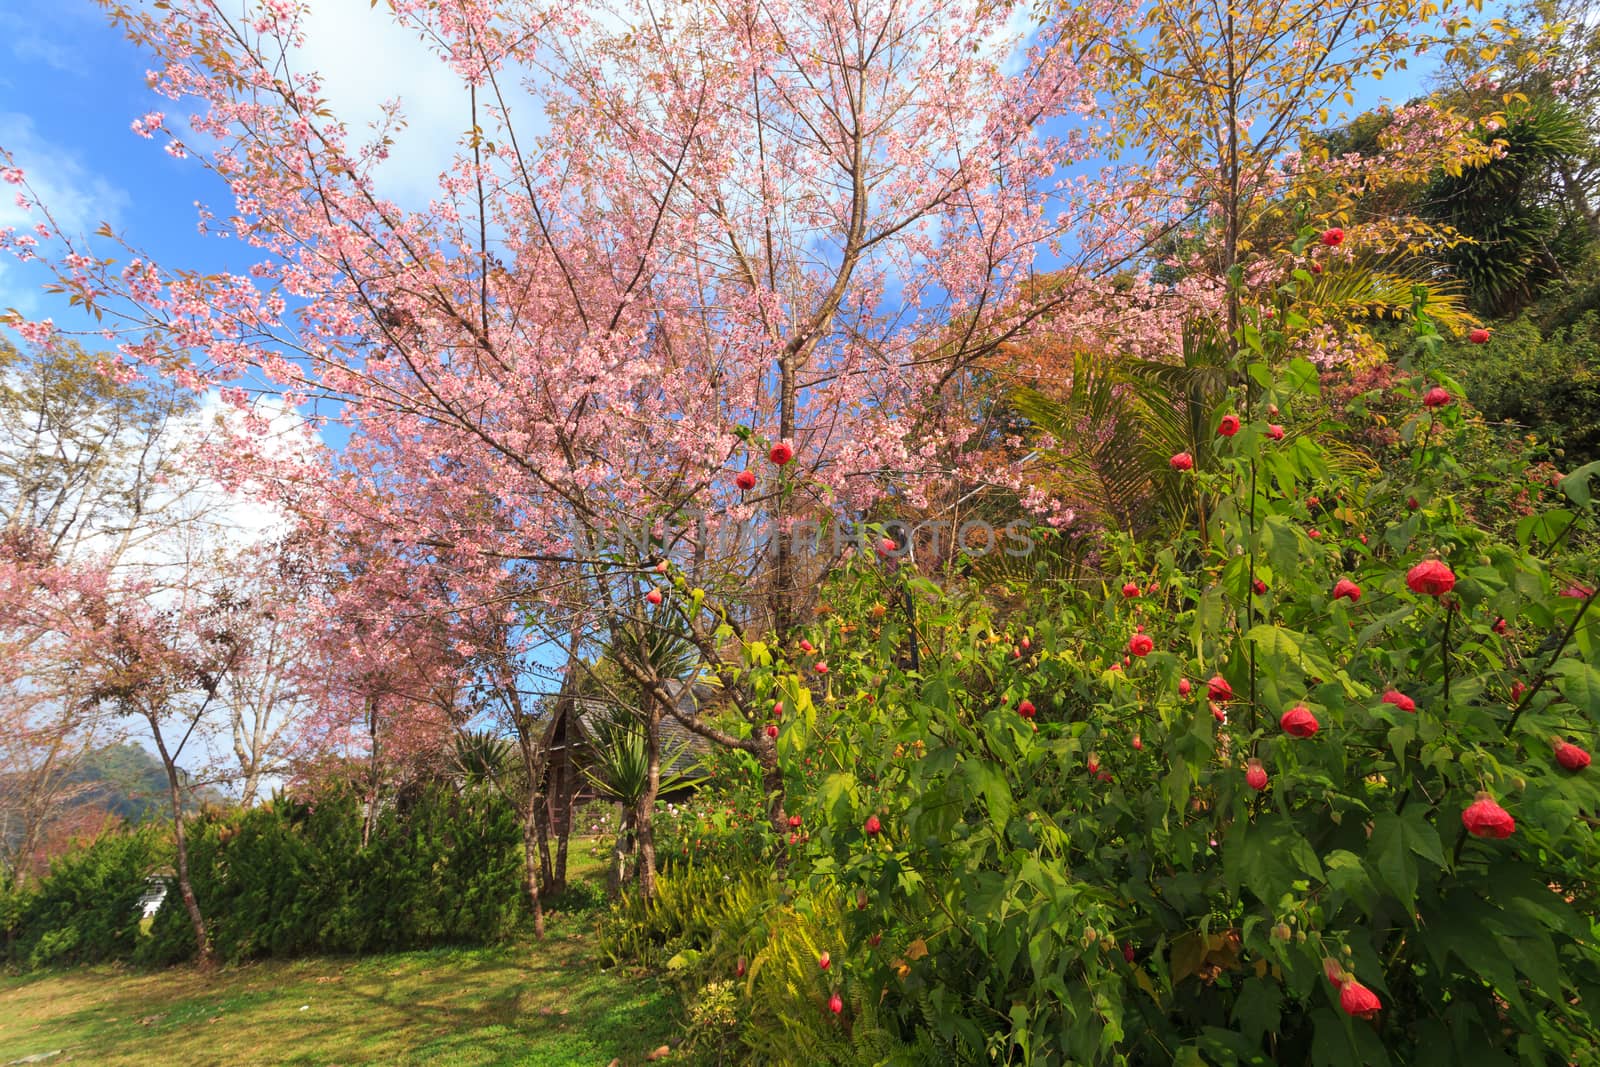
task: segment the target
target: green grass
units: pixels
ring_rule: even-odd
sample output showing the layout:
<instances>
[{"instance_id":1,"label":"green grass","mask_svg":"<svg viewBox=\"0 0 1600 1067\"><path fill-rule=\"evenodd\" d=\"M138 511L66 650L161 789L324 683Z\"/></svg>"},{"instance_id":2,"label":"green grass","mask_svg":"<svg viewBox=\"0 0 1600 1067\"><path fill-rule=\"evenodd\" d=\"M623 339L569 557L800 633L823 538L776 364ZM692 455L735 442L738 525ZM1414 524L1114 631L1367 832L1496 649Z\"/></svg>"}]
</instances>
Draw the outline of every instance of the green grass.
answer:
<instances>
[{"instance_id":1,"label":"green grass","mask_svg":"<svg viewBox=\"0 0 1600 1067\"><path fill-rule=\"evenodd\" d=\"M0 978L0 1065L34 1054L64 1050L59 1060L104 1065L358 1064L427 1064L431 1067L500 1064L604 1067L615 1058L632 1065L663 1044L677 1045L672 992L651 977L602 972L595 959L591 916L556 915L544 941L499 947L438 949L376 956L258 962L203 975L190 966L149 973L110 965Z\"/></svg>"}]
</instances>

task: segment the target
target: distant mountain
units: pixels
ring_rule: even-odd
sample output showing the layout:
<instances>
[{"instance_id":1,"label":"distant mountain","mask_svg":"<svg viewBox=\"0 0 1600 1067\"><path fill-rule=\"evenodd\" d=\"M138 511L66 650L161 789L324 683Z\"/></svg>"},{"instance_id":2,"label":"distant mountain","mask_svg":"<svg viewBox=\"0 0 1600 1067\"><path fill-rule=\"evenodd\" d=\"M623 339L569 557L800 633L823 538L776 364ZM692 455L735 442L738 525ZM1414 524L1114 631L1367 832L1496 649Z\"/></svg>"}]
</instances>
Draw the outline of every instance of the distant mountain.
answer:
<instances>
[{"instance_id":1,"label":"distant mountain","mask_svg":"<svg viewBox=\"0 0 1600 1067\"><path fill-rule=\"evenodd\" d=\"M159 757L133 743L120 743L103 747L90 752L72 777L74 781L86 784L88 788L71 801L70 807L90 806L108 811L129 823L136 823L147 817L165 819L170 817L170 801L165 771ZM228 799L212 787L203 787L185 800L203 803L227 804Z\"/></svg>"}]
</instances>

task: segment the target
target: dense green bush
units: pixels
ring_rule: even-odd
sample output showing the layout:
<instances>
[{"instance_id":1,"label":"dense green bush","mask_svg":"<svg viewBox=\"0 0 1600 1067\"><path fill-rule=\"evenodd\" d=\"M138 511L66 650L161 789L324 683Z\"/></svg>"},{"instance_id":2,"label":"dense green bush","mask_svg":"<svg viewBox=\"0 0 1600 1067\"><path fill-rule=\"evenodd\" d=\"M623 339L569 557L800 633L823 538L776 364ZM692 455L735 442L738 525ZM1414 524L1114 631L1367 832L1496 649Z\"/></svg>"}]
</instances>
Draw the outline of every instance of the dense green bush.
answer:
<instances>
[{"instance_id":1,"label":"dense green bush","mask_svg":"<svg viewBox=\"0 0 1600 1067\"><path fill-rule=\"evenodd\" d=\"M445 943L483 943L507 938L525 915L521 832L513 809L495 792L483 790L461 794L435 787L381 812L368 847L361 848L362 803L351 793L328 795L312 803L281 798L244 812L206 814L190 822L190 863L195 890L219 957L232 961L264 956L399 950ZM194 955L193 933L180 901L170 895L157 917L139 959L151 963L174 963Z\"/></svg>"},{"instance_id":2,"label":"dense green bush","mask_svg":"<svg viewBox=\"0 0 1600 1067\"><path fill-rule=\"evenodd\" d=\"M48 874L34 885L7 892L1 917L8 963L29 968L129 958L139 941L142 912L139 904L151 875L161 873L171 861L169 841L161 828L150 826L131 831L108 832L52 861Z\"/></svg>"},{"instance_id":3,"label":"dense green bush","mask_svg":"<svg viewBox=\"0 0 1600 1067\"><path fill-rule=\"evenodd\" d=\"M808 917L793 987L833 987L843 1006L784 1013L785 1037L762 1054L783 1062L782 1047L821 1050L810 1062L856 1062L884 1030L899 1044L875 1059L1063 1063L1487 1064L1600 1062L1599 844L1600 782L1570 745L1592 749L1600 706L1600 614L1593 589L1596 463L1552 480L1514 449L1488 450L1453 381L1398 373L1342 417L1386 417L1393 437L1382 465L1363 462L1347 448L1371 428L1331 421L1314 367L1284 355L1294 340L1271 325L1243 332L1242 381L1210 414L1214 430L1233 414L1213 458L1191 472L1175 470L1202 520L1169 533L1102 538L1101 586L1033 587L1019 612L1002 618L993 591L897 576L892 563L859 563L828 591L836 614L810 635L832 669L814 704L783 649L749 646L749 672L793 709L779 742L794 810L811 834L791 849L785 900L760 925L773 938L783 911ZM918 624L876 610L901 586L911 590ZM1503 811L1516 826L1503 838L1479 816ZM753 1048L763 1004L751 1003L745 1038ZM1276 321L1295 328L1290 283ZM852 1054L826 1043L848 1029ZM919 641L918 669L903 650Z\"/></svg>"}]
</instances>

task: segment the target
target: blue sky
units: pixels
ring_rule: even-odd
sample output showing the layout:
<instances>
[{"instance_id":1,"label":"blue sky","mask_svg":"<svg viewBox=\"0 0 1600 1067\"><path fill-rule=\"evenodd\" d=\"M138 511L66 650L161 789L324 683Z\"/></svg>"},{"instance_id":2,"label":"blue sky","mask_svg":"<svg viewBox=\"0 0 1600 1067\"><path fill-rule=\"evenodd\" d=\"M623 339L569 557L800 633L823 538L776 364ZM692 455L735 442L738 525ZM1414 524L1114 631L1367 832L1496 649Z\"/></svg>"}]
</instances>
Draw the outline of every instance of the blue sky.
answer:
<instances>
[{"instance_id":1,"label":"blue sky","mask_svg":"<svg viewBox=\"0 0 1600 1067\"><path fill-rule=\"evenodd\" d=\"M87 233L104 220L168 265L244 271L252 258L241 245L197 234L195 200L204 201L222 212L229 208L226 191L193 160L174 160L162 151L160 138L145 141L132 133L128 124L149 110L162 110L181 131L181 108L149 91L144 78L152 60L109 25L101 8L88 0L0 0L0 144L12 150L70 231ZM410 124L384 169L385 191L404 204L422 205L468 120L455 78L413 35L392 25L381 6L375 12L366 0L315 0L305 63L320 70L337 112L350 120L353 131L375 117L384 98L399 96ZM52 316L62 326L82 325L66 307L38 291L43 275L9 262L0 264L0 308L16 307L30 317ZM1402 100L1418 91L1427 64L1419 60L1413 70L1374 86L1363 107L1385 96ZM17 225L22 217L8 195L0 201L0 225ZM525 124L533 104L523 98Z\"/></svg>"}]
</instances>

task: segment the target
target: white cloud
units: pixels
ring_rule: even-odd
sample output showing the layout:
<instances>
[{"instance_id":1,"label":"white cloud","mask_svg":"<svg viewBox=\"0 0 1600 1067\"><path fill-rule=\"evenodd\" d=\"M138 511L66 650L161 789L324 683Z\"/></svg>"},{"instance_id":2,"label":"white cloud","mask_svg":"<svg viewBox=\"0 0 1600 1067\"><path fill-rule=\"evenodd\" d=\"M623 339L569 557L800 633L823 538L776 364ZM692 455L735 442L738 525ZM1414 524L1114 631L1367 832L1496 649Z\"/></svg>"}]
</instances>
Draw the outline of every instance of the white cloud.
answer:
<instances>
[{"instance_id":1,"label":"white cloud","mask_svg":"<svg viewBox=\"0 0 1600 1067\"><path fill-rule=\"evenodd\" d=\"M384 102L399 99L406 124L379 170L382 192L408 208L419 208L437 194L439 175L446 170L473 121L467 86L415 27L400 24L381 5L373 7L363 0L313 0L305 26L305 45L299 50L297 67L318 72L333 113L348 125L353 143L364 140L365 127L381 118ZM548 128L542 109L512 76L501 76L500 87L512 109L519 141L526 145ZM493 102L492 91L479 91L479 106ZM480 115L480 125L487 131L492 127L486 115Z\"/></svg>"},{"instance_id":2,"label":"white cloud","mask_svg":"<svg viewBox=\"0 0 1600 1067\"><path fill-rule=\"evenodd\" d=\"M26 174L30 186L50 209L58 225L69 233L75 235L90 232L103 220L116 225L131 201L127 192L87 168L76 154L40 134L30 116L16 112L0 112L0 145L10 151L16 163ZM5 186L5 196L0 197L0 226L30 227L41 218L18 207L14 200L15 187Z\"/></svg>"}]
</instances>

